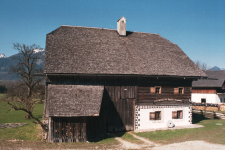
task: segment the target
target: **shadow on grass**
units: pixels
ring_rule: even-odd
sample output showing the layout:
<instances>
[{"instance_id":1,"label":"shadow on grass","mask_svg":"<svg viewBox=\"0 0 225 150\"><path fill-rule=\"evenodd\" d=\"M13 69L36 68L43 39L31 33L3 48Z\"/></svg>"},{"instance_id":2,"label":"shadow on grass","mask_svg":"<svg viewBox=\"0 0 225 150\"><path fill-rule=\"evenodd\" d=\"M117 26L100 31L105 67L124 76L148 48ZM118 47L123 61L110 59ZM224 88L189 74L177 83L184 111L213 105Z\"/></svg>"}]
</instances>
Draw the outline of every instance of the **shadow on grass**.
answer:
<instances>
[{"instance_id":1,"label":"shadow on grass","mask_svg":"<svg viewBox=\"0 0 225 150\"><path fill-rule=\"evenodd\" d=\"M196 114L198 115L193 114L193 118L192 123L195 124L196 124L204 120L209 120L211 118L207 118L203 116Z\"/></svg>"}]
</instances>

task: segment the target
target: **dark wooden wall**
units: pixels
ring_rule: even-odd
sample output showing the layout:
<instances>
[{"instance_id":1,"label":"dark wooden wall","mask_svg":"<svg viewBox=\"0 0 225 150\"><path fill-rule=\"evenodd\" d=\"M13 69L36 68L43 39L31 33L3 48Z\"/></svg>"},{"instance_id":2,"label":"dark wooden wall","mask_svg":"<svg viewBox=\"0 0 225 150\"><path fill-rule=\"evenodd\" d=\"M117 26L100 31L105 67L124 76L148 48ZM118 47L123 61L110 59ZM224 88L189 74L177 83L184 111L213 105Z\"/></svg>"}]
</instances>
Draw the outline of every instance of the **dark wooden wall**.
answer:
<instances>
[{"instance_id":1,"label":"dark wooden wall","mask_svg":"<svg viewBox=\"0 0 225 150\"><path fill-rule=\"evenodd\" d=\"M187 79L172 79L174 78L169 79L165 78L161 79L145 79L143 78L138 80L138 89L137 93L138 93L136 104L141 105L176 105L189 104L189 100L191 99L191 92L192 88L191 87L192 81ZM156 93L151 93L151 87L157 87L157 86L161 87L161 92L160 94ZM182 88L183 86L184 90L184 93L182 94L176 94L174 93L174 89L179 87ZM175 101L177 100L182 100L180 101Z\"/></svg>"},{"instance_id":2,"label":"dark wooden wall","mask_svg":"<svg viewBox=\"0 0 225 150\"><path fill-rule=\"evenodd\" d=\"M127 131L134 130L134 125L135 105L178 105L189 104L189 99L191 99L191 85L192 81L191 79L175 78L164 78L156 79L158 78L136 77L100 77L86 76L88 77L80 76L49 76L46 85L48 88L48 84L63 85L61 84L70 85L104 85L105 88L104 91L101 109L100 116L95 118L90 116L87 120L87 138L99 137L107 132L122 131ZM150 88L157 86L161 86L161 94L151 93ZM184 87L184 94L174 94L174 89L180 87ZM171 100L180 100L182 101L170 101ZM156 101L161 100L163 101Z\"/></svg>"}]
</instances>

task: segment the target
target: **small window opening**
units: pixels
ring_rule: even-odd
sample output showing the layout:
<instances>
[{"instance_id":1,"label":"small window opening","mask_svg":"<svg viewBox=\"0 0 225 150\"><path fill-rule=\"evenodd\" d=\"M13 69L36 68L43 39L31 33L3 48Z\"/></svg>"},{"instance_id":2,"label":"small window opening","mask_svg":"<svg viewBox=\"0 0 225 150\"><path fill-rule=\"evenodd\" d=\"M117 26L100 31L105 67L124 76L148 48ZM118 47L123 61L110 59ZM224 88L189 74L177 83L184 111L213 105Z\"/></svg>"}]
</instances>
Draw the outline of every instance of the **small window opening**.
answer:
<instances>
[{"instance_id":1,"label":"small window opening","mask_svg":"<svg viewBox=\"0 0 225 150\"><path fill-rule=\"evenodd\" d=\"M150 120L161 120L161 111L157 111L155 112L150 112Z\"/></svg>"},{"instance_id":2,"label":"small window opening","mask_svg":"<svg viewBox=\"0 0 225 150\"><path fill-rule=\"evenodd\" d=\"M153 93L157 94L161 94L161 87L159 86L155 87L151 87L150 89L150 93L155 94Z\"/></svg>"},{"instance_id":3,"label":"small window opening","mask_svg":"<svg viewBox=\"0 0 225 150\"><path fill-rule=\"evenodd\" d=\"M156 93L160 93L160 88L158 87L156 87Z\"/></svg>"},{"instance_id":4,"label":"small window opening","mask_svg":"<svg viewBox=\"0 0 225 150\"><path fill-rule=\"evenodd\" d=\"M201 103L204 104L206 103L206 99L201 99Z\"/></svg>"},{"instance_id":5,"label":"small window opening","mask_svg":"<svg viewBox=\"0 0 225 150\"><path fill-rule=\"evenodd\" d=\"M179 94L183 94L184 92L184 88L179 88Z\"/></svg>"},{"instance_id":6,"label":"small window opening","mask_svg":"<svg viewBox=\"0 0 225 150\"><path fill-rule=\"evenodd\" d=\"M180 111L173 111L172 114L172 119L182 119L183 117L182 113L183 115L182 110L178 110Z\"/></svg>"}]
</instances>

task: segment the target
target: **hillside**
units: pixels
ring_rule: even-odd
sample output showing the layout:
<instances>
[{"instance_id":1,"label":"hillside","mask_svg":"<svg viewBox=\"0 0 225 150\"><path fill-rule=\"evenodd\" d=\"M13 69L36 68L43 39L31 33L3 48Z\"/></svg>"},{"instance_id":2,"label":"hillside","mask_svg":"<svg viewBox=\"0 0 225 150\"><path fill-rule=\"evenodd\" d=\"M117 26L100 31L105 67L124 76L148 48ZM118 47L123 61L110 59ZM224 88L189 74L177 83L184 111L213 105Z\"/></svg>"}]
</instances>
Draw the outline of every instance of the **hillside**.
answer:
<instances>
[{"instance_id":1,"label":"hillside","mask_svg":"<svg viewBox=\"0 0 225 150\"><path fill-rule=\"evenodd\" d=\"M17 62L11 58L14 56L15 57L16 55L16 57L20 55L21 54L16 54L12 56L11 56L7 58L8 57L4 57L0 58L0 81L5 80L3 81L10 80L15 80L19 79L14 75L10 75L9 72L8 74L10 66L14 66ZM38 50L34 51L37 52L42 53L43 57L43 59L38 61L37 63L37 67L39 68L43 68L44 66L44 61L45 51L43 50Z\"/></svg>"}]
</instances>

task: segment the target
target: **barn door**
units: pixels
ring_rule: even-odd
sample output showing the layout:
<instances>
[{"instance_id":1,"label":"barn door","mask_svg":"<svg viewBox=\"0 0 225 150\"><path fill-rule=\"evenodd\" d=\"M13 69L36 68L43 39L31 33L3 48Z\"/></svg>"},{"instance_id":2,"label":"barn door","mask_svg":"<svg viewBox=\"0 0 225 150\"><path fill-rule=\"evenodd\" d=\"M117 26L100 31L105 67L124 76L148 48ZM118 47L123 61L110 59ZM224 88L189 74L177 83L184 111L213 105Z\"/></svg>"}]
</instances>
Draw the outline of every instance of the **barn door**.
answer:
<instances>
[{"instance_id":1,"label":"barn door","mask_svg":"<svg viewBox=\"0 0 225 150\"><path fill-rule=\"evenodd\" d=\"M87 138L86 135L86 117L52 117L52 127L50 127L54 129L52 131L53 142L85 142Z\"/></svg>"},{"instance_id":2,"label":"barn door","mask_svg":"<svg viewBox=\"0 0 225 150\"><path fill-rule=\"evenodd\" d=\"M106 128L108 132L121 131L130 131L134 130L134 116L135 104L135 100L133 99L123 99L115 101L108 100L107 103L107 115Z\"/></svg>"}]
</instances>

